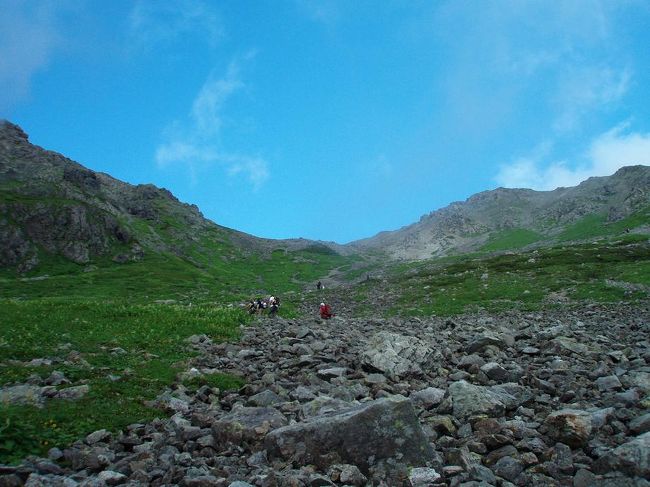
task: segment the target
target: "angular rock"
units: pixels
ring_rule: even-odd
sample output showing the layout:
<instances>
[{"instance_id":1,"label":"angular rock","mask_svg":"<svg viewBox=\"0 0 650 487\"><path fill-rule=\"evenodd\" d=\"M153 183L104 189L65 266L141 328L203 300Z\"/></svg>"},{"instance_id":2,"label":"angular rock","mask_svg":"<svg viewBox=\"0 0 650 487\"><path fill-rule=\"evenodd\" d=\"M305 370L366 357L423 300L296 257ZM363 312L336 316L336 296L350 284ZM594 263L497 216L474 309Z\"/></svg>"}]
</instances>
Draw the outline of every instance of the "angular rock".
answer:
<instances>
[{"instance_id":1,"label":"angular rock","mask_svg":"<svg viewBox=\"0 0 650 487\"><path fill-rule=\"evenodd\" d=\"M641 435L628 442L623 444L599 458L594 465L594 470L598 473L604 473L612 471L619 471L631 476L636 476L644 478L650 478L650 432Z\"/></svg>"},{"instance_id":2,"label":"angular rock","mask_svg":"<svg viewBox=\"0 0 650 487\"><path fill-rule=\"evenodd\" d=\"M215 422L212 426L212 431L215 438L219 443L231 442L236 444L243 443L255 443L263 439L266 434L273 429L285 426L288 422L285 416L275 409L268 407L241 407Z\"/></svg>"},{"instance_id":3,"label":"angular rock","mask_svg":"<svg viewBox=\"0 0 650 487\"><path fill-rule=\"evenodd\" d=\"M506 343L500 338L496 336L492 335L484 335L474 339L467 345L466 350L469 353L479 352L489 346L493 346L501 349L506 347Z\"/></svg>"},{"instance_id":4,"label":"angular rock","mask_svg":"<svg viewBox=\"0 0 650 487\"><path fill-rule=\"evenodd\" d=\"M631 421L629 425L630 430L635 434L640 434L645 433L650 431L650 413L647 413L638 417Z\"/></svg>"},{"instance_id":5,"label":"angular rock","mask_svg":"<svg viewBox=\"0 0 650 487\"><path fill-rule=\"evenodd\" d=\"M411 469L409 476L409 480L412 486L413 487L428 487L442 476L432 468L420 467Z\"/></svg>"},{"instance_id":6,"label":"angular rock","mask_svg":"<svg viewBox=\"0 0 650 487\"><path fill-rule=\"evenodd\" d=\"M416 337L402 335L385 331L381 331L373 336L369 341L368 345L361 358L362 364L376 370L380 371L389 377L394 379L409 375L418 375L431 368L441 355L426 343Z\"/></svg>"},{"instance_id":7,"label":"angular rock","mask_svg":"<svg viewBox=\"0 0 650 487\"><path fill-rule=\"evenodd\" d=\"M509 372L499 364L495 362L488 362L479 369L488 376L487 377L493 380L501 382L507 380L509 376Z\"/></svg>"},{"instance_id":8,"label":"angular rock","mask_svg":"<svg viewBox=\"0 0 650 487\"><path fill-rule=\"evenodd\" d=\"M622 384L616 375L610 375L612 376L600 377L595 381L596 385L601 392L606 391L615 390L619 390L622 388Z\"/></svg>"},{"instance_id":9,"label":"angular rock","mask_svg":"<svg viewBox=\"0 0 650 487\"><path fill-rule=\"evenodd\" d=\"M509 396L506 392L498 393L493 391L487 387L474 385L464 381L459 381L451 384L448 389L453 405L453 413L456 418L466 418L473 415L487 415L493 417L502 416L506 409L505 399L515 401L515 397Z\"/></svg>"},{"instance_id":10,"label":"angular rock","mask_svg":"<svg viewBox=\"0 0 650 487\"><path fill-rule=\"evenodd\" d=\"M433 457L434 453L423 432L410 401L402 396L394 396L363 404L342 412L312 418L303 422L277 429L269 433L265 440L265 446L270 458L299 458L303 464L311 463L322 468L337 463L348 463L358 466L365 475L376 461L395 459L398 463L413 466L423 466Z\"/></svg>"},{"instance_id":11,"label":"angular rock","mask_svg":"<svg viewBox=\"0 0 650 487\"><path fill-rule=\"evenodd\" d=\"M548 435L555 440L566 444L572 447L577 448L586 444L592 432L591 414L585 411L572 409L565 409L553 412L546 417L545 424L548 429Z\"/></svg>"},{"instance_id":12,"label":"angular rock","mask_svg":"<svg viewBox=\"0 0 650 487\"><path fill-rule=\"evenodd\" d=\"M417 391L413 393L409 396L411 400L416 406L420 406L424 409L429 409L441 403L445 395L445 391L442 389L432 387L428 387L428 388Z\"/></svg>"}]
</instances>

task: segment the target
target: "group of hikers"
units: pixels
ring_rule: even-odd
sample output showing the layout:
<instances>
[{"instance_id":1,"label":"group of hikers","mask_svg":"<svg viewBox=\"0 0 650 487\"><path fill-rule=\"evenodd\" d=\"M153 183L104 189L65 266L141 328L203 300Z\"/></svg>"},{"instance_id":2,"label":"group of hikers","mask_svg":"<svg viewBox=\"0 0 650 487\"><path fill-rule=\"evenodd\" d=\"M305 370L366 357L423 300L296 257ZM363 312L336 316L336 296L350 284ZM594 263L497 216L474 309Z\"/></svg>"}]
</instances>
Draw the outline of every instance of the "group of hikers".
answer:
<instances>
[{"instance_id":1,"label":"group of hikers","mask_svg":"<svg viewBox=\"0 0 650 487\"><path fill-rule=\"evenodd\" d=\"M260 298L250 301L248 306L248 310L249 314L262 314L268 312L269 316L273 317L277 314L280 304L279 298L271 295L268 299L264 298Z\"/></svg>"},{"instance_id":2,"label":"group of hikers","mask_svg":"<svg viewBox=\"0 0 650 487\"><path fill-rule=\"evenodd\" d=\"M277 315L280 305L280 299L277 297L272 295L268 298L261 298L253 299L249 302L247 307L249 314L263 314L268 313L269 317L274 317ZM321 319L331 319L334 315L329 304L321 301L319 308L319 312ZM324 289L324 285L319 280L316 287L319 291Z\"/></svg>"}]
</instances>

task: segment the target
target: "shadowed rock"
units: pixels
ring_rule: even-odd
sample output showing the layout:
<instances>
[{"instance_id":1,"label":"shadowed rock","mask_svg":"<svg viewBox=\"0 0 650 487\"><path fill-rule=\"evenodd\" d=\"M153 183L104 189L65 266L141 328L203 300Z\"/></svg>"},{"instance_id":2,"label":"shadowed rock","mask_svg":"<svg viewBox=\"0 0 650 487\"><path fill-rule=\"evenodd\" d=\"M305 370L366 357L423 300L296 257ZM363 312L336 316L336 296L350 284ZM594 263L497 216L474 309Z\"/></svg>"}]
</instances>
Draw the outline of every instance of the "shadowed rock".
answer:
<instances>
[{"instance_id":1,"label":"shadowed rock","mask_svg":"<svg viewBox=\"0 0 650 487\"><path fill-rule=\"evenodd\" d=\"M265 441L265 445L270 458L299 459L304 464L312 463L322 468L338 463L349 463L357 466L366 474L375 463L394 458L398 463L414 466L423 466L433 458L433 450L426 438L418 421L410 401L402 396L394 396L355 407L343 412L330 415L315 417L303 422L277 429L268 434Z\"/></svg>"}]
</instances>

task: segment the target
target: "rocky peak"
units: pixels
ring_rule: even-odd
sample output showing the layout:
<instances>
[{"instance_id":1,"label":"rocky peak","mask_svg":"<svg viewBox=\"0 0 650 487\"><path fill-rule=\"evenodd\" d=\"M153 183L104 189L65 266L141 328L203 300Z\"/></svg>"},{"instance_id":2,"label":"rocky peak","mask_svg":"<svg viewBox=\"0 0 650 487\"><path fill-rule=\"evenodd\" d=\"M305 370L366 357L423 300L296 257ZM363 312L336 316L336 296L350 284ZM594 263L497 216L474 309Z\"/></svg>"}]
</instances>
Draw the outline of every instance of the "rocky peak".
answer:
<instances>
[{"instance_id":1,"label":"rocky peak","mask_svg":"<svg viewBox=\"0 0 650 487\"><path fill-rule=\"evenodd\" d=\"M13 140L21 139L28 142L28 137L27 133L22 130L22 128L6 120L0 120L0 142L4 143L8 141Z\"/></svg>"}]
</instances>

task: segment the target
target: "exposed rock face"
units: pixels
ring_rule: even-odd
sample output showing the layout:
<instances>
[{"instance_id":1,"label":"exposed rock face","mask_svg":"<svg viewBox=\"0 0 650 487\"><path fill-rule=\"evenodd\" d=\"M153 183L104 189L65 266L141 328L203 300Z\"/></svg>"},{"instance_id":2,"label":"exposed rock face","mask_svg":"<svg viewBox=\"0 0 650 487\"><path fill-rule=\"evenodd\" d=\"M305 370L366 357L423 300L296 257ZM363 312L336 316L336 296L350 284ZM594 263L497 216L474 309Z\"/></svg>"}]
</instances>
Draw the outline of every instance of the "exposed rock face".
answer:
<instances>
[{"instance_id":1,"label":"exposed rock face","mask_svg":"<svg viewBox=\"0 0 650 487\"><path fill-rule=\"evenodd\" d=\"M646 166L630 166L621 169L610 177L592 177L575 187L558 189L551 191L535 191L528 189L512 189L500 188L475 194L463 202L455 202L446 207L425 215L417 222L394 231L380 233L373 237L352 243L355 247L383 250L393 257L400 259L424 259L437 255L444 255L475 250L483 246L493 234L513 229L526 229L539 235L540 239L550 241L567 226L578 221L588 215L607 214L609 222L618 221L650 205L650 169ZM647 165L650 161L638 161Z\"/></svg>"},{"instance_id":2,"label":"exposed rock face","mask_svg":"<svg viewBox=\"0 0 650 487\"><path fill-rule=\"evenodd\" d=\"M27 459L21 466L0 466L0 485L118 485L381 486L385 487L440 486L648 486L650 445L645 378L650 369L649 308L591 307L580 310L468 315L453 318L458 325L451 330L444 319L400 320L339 319L337 323L308 319L265 321L263 325L248 327L239 343L216 345L200 334L187 341L200 355L188 364L187 377L219 371L244 375L247 384L238 391L220 391L204 386L194 393L177 384L158 398L171 417L130 426L121 432L96 431L62 450L52 449L49 459ZM441 354L435 367L423 367L417 375L390 376L367 370L363 357L373 336L381 331L418 338L423 343L435 343ZM506 365L516 380L504 382L488 376L483 366L492 362ZM67 390L79 386L54 373L37 386ZM616 376L621 387L599 387L595 379ZM498 337L504 345L491 341L478 346L479 337ZM30 364L56 363L51 357ZM514 361L521 370L510 369Z\"/></svg>"}]
</instances>

